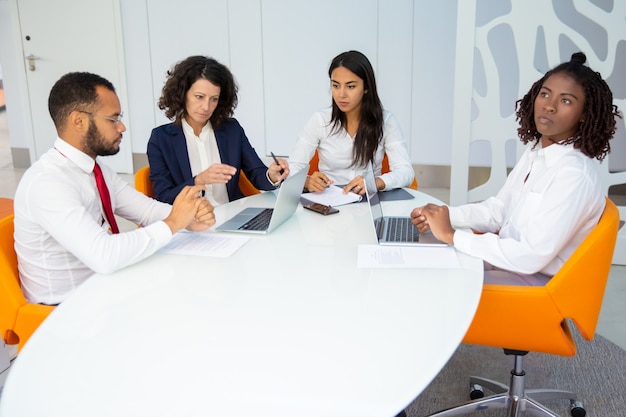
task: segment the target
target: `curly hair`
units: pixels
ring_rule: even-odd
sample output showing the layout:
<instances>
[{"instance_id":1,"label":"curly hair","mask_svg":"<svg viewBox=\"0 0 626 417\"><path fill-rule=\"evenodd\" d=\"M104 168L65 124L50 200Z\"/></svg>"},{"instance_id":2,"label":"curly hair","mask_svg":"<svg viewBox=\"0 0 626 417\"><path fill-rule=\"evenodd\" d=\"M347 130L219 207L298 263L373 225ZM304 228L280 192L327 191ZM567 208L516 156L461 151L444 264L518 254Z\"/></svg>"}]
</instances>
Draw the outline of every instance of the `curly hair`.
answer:
<instances>
[{"instance_id":1,"label":"curly hair","mask_svg":"<svg viewBox=\"0 0 626 417\"><path fill-rule=\"evenodd\" d=\"M562 63L549 71L540 79L534 83L528 93L520 100L516 101L516 118L519 122L518 135L523 143L533 142L535 147L541 138L541 133L537 131L534 119L534 102L545 81L551 76L558 73L565 73L573 79L583 88L585 95L583 112L584 122L579 123L579 130L575 136L559 143L565 145L573 142L574 148L578 149L590 158L595 158L601 161L610 153L610 146L609 142L614 136L616 129L616 117L623 117L613 101L613 95L607 83L602 79L601 74L584 65L586 58L585 53L577 52L571 55L570 61Z\"/></svg>"},{"instance_id":2,"label":"curly hair","mask_svg":"<svg viewBox=\"0 0 626 417\"><path fill-rule=\"evenodd\" d=\"M54 84L50 92L48 100L48 107L50 115L58 132L65 127L68 117L72 111L95 111L99 106L99 98L96 89L99 85L115 93L115 89L111 82L98 75L86 72L72 72L64 75Z\"/></svg>"},{"instance_id":3,"label":"curly hair","mask_svg":"<svg viewBox=\"0 0 626 417\"><path fill-rule=\"evenodd\" d=\"M167 71L167 76L158 105L159 109L164 110L166 117L180 125L182 119L186 113L186 94L193 84L200 79L204 79L221 88L218 104L210 119L213 129L219 129L233 114L238 102L238 87L230 70L225 66L212 58L204 56L190 56L176 64L172 69Z\"/></svg>"},{"instance_id":4,"label":"curly hair","mask_svg":"<svg viewBox=\"0 0 626 417\"><path fill-rule=\"evenodd\" d=\"M351 50L340 54L333 59L328 70L329 77L331 77L333 70L339 67L344 67L352 72L362 79L366 93L362 99L360 120L357 132L355 136L353 151L353 166L365 166L367 162L372 161L383 135L383 108L377 90L374 71L370 62L365 55L358 51ZM347 123L346 116L332 99L332 110L331 123L335 132Z\"/></svg>"}]
</instances>

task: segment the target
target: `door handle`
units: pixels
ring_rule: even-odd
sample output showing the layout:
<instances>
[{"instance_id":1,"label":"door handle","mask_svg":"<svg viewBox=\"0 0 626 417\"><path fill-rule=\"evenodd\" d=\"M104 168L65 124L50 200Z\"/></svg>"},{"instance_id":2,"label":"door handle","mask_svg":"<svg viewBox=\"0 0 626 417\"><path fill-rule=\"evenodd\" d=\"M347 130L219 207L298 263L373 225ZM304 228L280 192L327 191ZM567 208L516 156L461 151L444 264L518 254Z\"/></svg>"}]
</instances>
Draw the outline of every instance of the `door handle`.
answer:
<instances>
[{"instance_id":1,"label":"door handle","mask_svg":"<svg viewBox=\"0 0 626 417\"><path fill-rule=\"evenodd\" d=\"M32 53L28 55L24 58L28 61L28 69L31 71L35 71L36 67L35 66L35 61L40 59L39 57L34 55Z\"/></svg>"}]
</instances>

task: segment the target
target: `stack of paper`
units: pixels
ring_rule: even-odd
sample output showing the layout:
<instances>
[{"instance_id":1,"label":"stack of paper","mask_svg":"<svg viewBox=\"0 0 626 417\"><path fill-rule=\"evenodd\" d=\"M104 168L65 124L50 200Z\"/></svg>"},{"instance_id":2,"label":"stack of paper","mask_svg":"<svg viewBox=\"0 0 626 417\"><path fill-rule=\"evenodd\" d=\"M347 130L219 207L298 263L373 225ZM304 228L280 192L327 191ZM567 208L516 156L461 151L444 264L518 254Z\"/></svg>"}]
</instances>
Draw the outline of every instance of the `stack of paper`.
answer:
<instances>
[{"instance_id":1,"label":"stack of paper","mask_svg":"<svg viewBox=\"0 0 626 417\"><path fill-rule=\"evenodd\" d=\"M361 201L362 196L353 192L343 193L343 188L335 185L331 185L321 192L315 192L303 193L301 197L312 202L334 207Z\"/></svg>"}]
</instances>

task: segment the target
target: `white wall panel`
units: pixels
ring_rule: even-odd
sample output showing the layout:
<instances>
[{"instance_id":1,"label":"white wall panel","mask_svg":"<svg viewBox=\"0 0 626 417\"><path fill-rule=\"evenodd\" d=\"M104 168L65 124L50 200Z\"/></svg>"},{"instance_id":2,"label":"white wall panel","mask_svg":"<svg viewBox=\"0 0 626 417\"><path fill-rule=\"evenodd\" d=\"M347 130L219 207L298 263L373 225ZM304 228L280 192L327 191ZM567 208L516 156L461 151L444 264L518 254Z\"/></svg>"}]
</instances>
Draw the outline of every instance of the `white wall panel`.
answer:
<instances>
[{"instance_id":1,"label":"white wall panel","mask_svg":"<svg viewBox=\"0 0 626 417\"><path fill-rule=\"evenodd\" d=\"M263 72L264 78L267 152L272 151L279 155L288 155L294 146L297 135L313 112L330 105L331 99L327 69L333 57L346 50L357 49L364 53L373 63L377 62L378 2L374 0L360 0L344 1L326 0L293 2L289 0L263 0L262 6L263 56Z\"/></svg>"},{"instance_id":2,"label":"white wall panel","mask_svg":"<svg viewBox=\"0 0 626 417\"><path fill-rule=\"evenodd\" d=\"M372 62L376 69L378 92L385 109L390 110L397 118L411 152L412 144L412 91L413 61L412 57L413 43L413 18L414 2L410 0L395 0L391 2L380 1L378 11L378 51L377 62Z\"/></svg>"},{"instance_id":3,"label":"white wall panel","mask_svg":"<svg viewBox=\"0 0 626 417\"><path fill-rule=\"evenodd\" d=\"M412 93L411 158L414 164L439 165L449 165L452 151L452 137L455 69L457 1L452 0L417 0L414 5L413 14ZM466 65L462 62L458 65Z\"/></svg>"},{"instance_id":4,"label":"white wall panel","mask_svg":"<svg viewBox=\"0 0 626 417\"><path fill-rule=\"evenodd\" d=\"M153 87L155 107L165 80L166 73L175 63L191 55L205 55L213 57L225 65L230 66L230 53L228 7L228 2L221 0L184 0L184 6L180 4L175 5L170 0L151 0L146 2L150 45ZM156 117L158 125L168 122L162 112L158 111Z\"/></svg>"},{"instance_id":5,"label":"white wall panel","mask_svg":"<svg viewBox=\"0 0 626 417\"><path fill-rule=\"evenodd\" d=\"M230 67L239 86L239 104L235 111L235 116L243 127L252 145L262 158L265 153L265 118L263 74L263 59L261 9L261 0L230 0L229 5L229 30L231 63Z\"/></svg>"},{"instance_id":6,"label":"white wall panel","mask_svg":"<svg viewBox=\"0 0 626 417\"><path fill-rule=\"evenodd\" d=\"M155 97L152 74L150 43L150 34L148 26L147 11L145 3L141 2L135 2L121 1L120 3L123 31L124 52L126 67L128 102L129 108L124 110L124 118L129 121L128 130L125 134L125 140L130 139L130 145L133 153L145 153L148 139L151 131L156 125L157 108L155 103L158 96ZM125 142L123 146L129 146L129 142Z\"/></svg>"}]
</instances>

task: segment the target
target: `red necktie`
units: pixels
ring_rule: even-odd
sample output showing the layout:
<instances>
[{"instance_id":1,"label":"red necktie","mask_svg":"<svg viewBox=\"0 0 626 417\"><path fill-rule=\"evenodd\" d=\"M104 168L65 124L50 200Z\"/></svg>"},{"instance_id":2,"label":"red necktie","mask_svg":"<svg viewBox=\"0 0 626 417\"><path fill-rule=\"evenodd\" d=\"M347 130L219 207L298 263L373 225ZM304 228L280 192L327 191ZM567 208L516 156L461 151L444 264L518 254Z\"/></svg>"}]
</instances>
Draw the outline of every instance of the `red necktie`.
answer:
<instances>
[{"instance_id":1,"label":"red necktie","mask_svg":"<svg viewBox=\"0 0 626 417\"><path fill-rule=\"evenodd\" d=\"M110 198L110 194L103 176L101 169L97 163L95 163L94 172L96 183L100 196L105 215L111 228L113 234L119 233L119 231L113 212Z\"/></svg>"}]
</instances>

